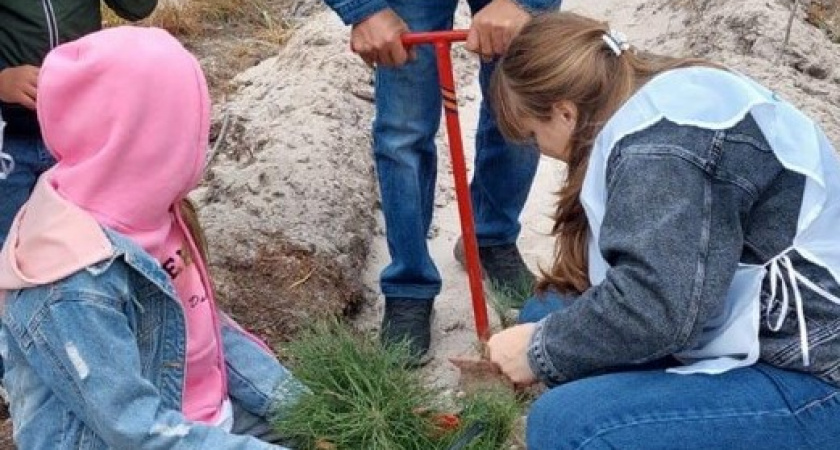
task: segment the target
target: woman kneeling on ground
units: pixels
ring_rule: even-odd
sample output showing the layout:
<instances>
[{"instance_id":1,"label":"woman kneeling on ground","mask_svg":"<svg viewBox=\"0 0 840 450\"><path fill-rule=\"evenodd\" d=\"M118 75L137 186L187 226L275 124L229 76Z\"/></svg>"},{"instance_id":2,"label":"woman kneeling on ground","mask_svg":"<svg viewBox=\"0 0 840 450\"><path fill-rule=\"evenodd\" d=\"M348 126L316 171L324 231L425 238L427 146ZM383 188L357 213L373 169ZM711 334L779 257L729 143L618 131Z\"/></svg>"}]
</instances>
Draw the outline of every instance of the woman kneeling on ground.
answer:
<instances>
[{"instance_id":1,"label":"woman kneeling on ground","mask_svg":"<svg viewBox=\"0 0 840 450\"><path fill-rule=\"evenodd\" d=\"M539 284L548 300L533 299L523 308L522 323L492 336L488 344L490 356L515 383L545 382L551 388L534 403L527 419L528 449L758 449L834 449L840 432L840 321L840 162L827 138L812 120L751 79L704 60L655 57L636 53L621 34L596 21L566 12L536 17L512 43L494 78L495 104L502 131L518 141L535 140L543 154L566 162L568 170L555 217L556 259Z\"/></svg>"},{"instance_id":2,"label":"woman kneeling on ground","mask_svg":"<svg viewBox=\"0 0 840 450\"><path fill-rule=\"evenodd\" d=\"M266 347L217 310L200 232L185 198L202 177L208 141L210 102L205 79L197 61L171 36L160 29L123 27L94 33L50 51L40 71L37 110L43 136L58 164L42 175L32 195L16 217L0 257L0 289L5 289L0 342L16 442L20 450L88 449L279 449L279 439L269 422L301 394L303 387L284 369Z\"/></svg>"}]
</instances>

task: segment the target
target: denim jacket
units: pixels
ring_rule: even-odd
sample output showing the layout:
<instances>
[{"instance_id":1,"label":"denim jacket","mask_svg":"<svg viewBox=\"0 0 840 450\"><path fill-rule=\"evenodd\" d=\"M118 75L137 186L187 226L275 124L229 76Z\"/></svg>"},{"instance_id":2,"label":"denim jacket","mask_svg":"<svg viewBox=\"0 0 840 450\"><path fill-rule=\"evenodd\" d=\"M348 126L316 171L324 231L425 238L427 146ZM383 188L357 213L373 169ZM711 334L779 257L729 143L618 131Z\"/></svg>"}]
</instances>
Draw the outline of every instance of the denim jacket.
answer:
<instances>
[{"instance_id":1,"label":"denim jacket","mask_svg":"<svg viewBox=\"0 0 840 450\"><path fill-rule=\"evenodd\" d=\"M547 317L538 326L529 348L529 363L539 378L552 385L599 373L658 361L695 345L709 319L722 309L725 296L739 263L763 264L792 245L804 189L804 177L783 167L751 115L728 129L714 130L688 125L678 125L665 119L621 139L611 153L606 165L607 201L601 230L600 253L611 267L603 282L584 292L568 308ZM810 372L840 387L840 307L808 289L802 289L811 354L811 365L803 367L796 311L787 312L781 328L773 332L767 324L782 313L779 303L769 303L769 285L765 281L761 296L762 319L765 314L772 320L760 324L760 359L777 367ZM790 257L797 270L825 290L838 296L840 289L828 271L807 261L794 252Z\"/></svg>"},{"instance_id":2,"label":"denim jacket","mask_svg":"<svg viewBox=\"0 0 840 450\"><path fill-rule=\"evenodd\" d=\"M233 435L217 427L187 422L181 413L181 397L184 384L185 346L185 327L182 309L169 278L156 261L130 240L110 230L105 231L115 250L111 259L87 267L64 279L50 284L7 292L0 333L0 352L6 364L4 382L10 393L15 439L21 450L96 449L258 449L281 448L248 436ZM292 400L301 392L302 386L257 342L229 319L222 329L230 400L255 416L270 418L281 412L281 405Z\"/></svg>"}]
</instances>

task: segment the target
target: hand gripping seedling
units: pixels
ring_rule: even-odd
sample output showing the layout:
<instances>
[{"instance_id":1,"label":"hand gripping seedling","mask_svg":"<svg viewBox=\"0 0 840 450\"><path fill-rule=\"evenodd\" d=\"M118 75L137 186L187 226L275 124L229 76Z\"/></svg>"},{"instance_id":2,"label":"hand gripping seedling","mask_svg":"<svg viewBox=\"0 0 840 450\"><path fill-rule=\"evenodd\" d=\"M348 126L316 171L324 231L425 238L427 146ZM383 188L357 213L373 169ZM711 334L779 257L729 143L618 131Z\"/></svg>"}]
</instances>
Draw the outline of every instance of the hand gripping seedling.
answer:
<instances>
[{"instance_id":1,"label":"hand gripping seedling","mask_svg":"<svg viewBox=\"0 0 840 450\"><path fill-rule=\"evenodd\" d=\"M481 270L470 196L467 178L467 172L461 134L450 51L452 42L466 41L468 30L453 30L451 31L419 32L406 33L402 35L402 44L407 47L423 44L430 44L434 45L446 123L459 214L465 253L466 265L478 338L484 343L489 337L488 319L481 276Z\"/></svg>"}]
</instances>

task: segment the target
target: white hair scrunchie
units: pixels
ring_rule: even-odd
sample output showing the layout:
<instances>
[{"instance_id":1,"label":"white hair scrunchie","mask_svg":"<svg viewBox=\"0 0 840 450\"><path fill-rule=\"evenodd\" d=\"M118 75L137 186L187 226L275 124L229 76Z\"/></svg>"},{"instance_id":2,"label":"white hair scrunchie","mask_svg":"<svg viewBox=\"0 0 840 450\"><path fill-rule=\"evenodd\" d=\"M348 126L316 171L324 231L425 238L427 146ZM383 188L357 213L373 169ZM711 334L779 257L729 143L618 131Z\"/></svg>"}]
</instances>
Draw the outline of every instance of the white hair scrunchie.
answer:
<instances>
[{"instance_id":1,"label":"white hair scrunchie","mask_svg":"<svg viewBox=\"0 0 840 450\"><path fill-rule=\"evenodd\" d=\"M619 31L611 29L602 35L603 40L610 48L614 52L616 56L620 56L625 51L630 50L630 45L625 34Z\"/></svg>"}]
</instances>

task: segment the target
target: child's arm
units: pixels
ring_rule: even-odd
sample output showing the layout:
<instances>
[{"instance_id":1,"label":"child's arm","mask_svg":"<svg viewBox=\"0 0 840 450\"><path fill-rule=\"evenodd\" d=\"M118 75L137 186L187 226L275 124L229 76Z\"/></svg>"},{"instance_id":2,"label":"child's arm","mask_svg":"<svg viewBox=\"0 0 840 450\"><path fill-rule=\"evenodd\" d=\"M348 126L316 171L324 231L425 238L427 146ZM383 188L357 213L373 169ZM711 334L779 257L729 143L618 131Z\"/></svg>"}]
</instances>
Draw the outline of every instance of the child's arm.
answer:
<instances>
[{"instance_id":1,"label":"child's arm","mask_svg":"<svg viewBox=\"0 0 840 450\"><path fill-rule=\"evenodd\" d=\"M219 314L222 325L221 332L227 369L229 395L238 402L242 408L260 417L264 417L268 420L275 420L289 406L295 403L303 393L308 392L307 388L286 369L263 342L243 329L231 318L220 310Z\"/></svg>"},{"instance_id":2,"label":"child's arm","mask_svg":"<svg viewBox=\"0 0 840 450\"><path fill-rule=\"evenodd\" d=\"M75 414L111 448L157 450L192 449L238 450L281 449L249 436L232 435L219 428L187 421L171 400L167 403L156 387L144 377L136 339L120 301L95 291L74 290L56 299L43 300L45 291L41 290L40 299L25 295L8 301L4 319L4 324L41 380L51 389L55 396ZM177 375L183 371L178 362L166 362L157 382L165 390L180 391L183 379ZM172 345L171 339L160 345Z\"/></svg>"},{"instance_id":3,"label":"child's arm","mask_svg":"<svg viewBox=\"0 0 840 450\"><path fill-rule=\"evenodd\" d=\"M136 21L148 17L153 11L157 5L157 0L105 0L106 5L122 18L131 21Z\"/></svg>"}]
</instances>

